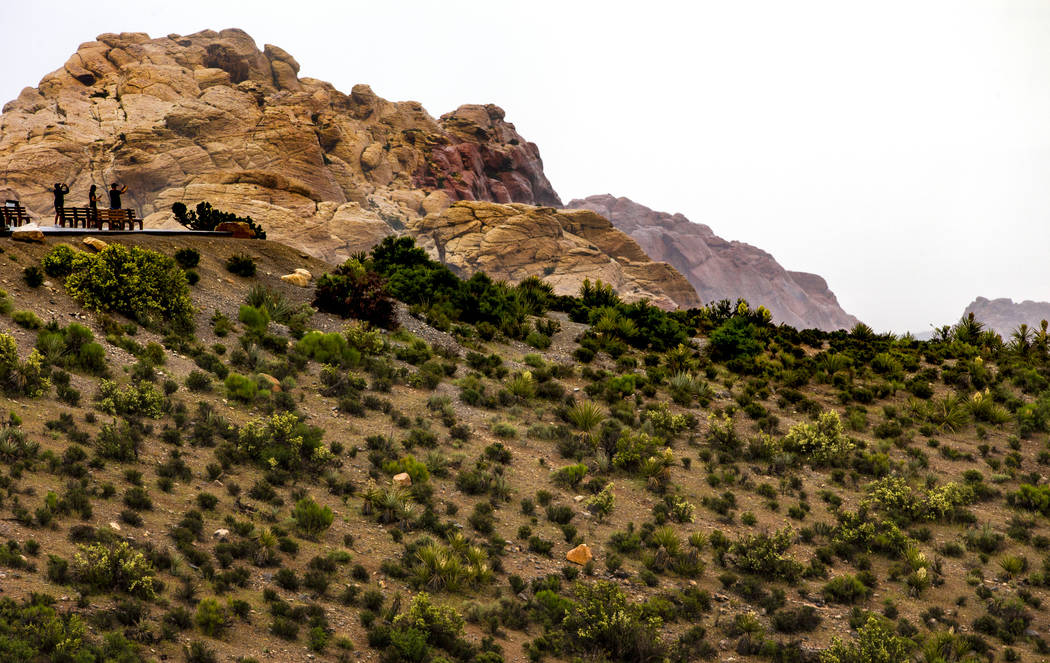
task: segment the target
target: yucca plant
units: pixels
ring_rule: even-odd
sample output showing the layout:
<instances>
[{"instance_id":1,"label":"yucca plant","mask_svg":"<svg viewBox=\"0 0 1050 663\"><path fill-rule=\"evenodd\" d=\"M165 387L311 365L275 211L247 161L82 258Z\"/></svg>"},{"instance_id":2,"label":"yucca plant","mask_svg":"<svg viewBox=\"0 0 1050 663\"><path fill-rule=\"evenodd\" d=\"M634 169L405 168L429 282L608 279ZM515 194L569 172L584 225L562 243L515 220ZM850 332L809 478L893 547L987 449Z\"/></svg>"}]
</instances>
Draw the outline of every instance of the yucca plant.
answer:
<instances>
[{"instance_id":1,"label":"yucca plant","mask_svg":"<svg viewBox=\"0 0 1050 663\"><path fill-rule=\"evenodd\" d=\"M601 423L605 417L604 412L601 406L591 401L582 401L573 404L568 410L567 415L576 428L585 432L589 432Z\"/></svg>"},{"instance_id":2,"label":"yucca plant","mask_svg":"<svg viewBox=\"0 0 1050 663\"><path fill-rule=\"evenodd\" d=\"M1017 577L1026 571L1028 567L1028 561L1026 557L1017 555L1008 555L999 559L999 565L1003 572L1005 577L1009 579Z\"/></svg>"},{"instance_id":3,"label":"yucca plant","mask_svg":"<svg viewBox=\"0 0 1050 663\"><path fill-rule=\"evenodd\" d=\"M506 382L506 387L509 392L518 398L524 400L528 400L536 395L536 382L530 371L525 371L516 374Z\"/></svg>"}]
</instances>

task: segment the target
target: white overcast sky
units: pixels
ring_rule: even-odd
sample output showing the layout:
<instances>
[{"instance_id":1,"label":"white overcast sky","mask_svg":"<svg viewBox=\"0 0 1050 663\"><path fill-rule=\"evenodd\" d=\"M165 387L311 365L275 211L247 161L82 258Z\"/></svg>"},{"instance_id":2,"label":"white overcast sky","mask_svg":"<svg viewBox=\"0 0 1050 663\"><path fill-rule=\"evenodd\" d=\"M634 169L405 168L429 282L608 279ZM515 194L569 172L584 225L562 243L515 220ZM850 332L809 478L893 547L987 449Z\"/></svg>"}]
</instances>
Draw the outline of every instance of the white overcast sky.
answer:
<instances>
[{"instance_id":1,"label":"white overcast sky","mask_svg":"<svg viewBox=\"0 0 1050 663\"><path fill-rule=\"evenodd\" d=\"M332 2L297 0L138 2L0 2L4 29L0 97L4 102L63 64L78 44L104 32L145 31L152 36L236 27L290 52L301 63L301 75L327 80L343 91L362 81L386 99L421 101L434 117L465 103L498 103L525 137L539 144L548 177L564 200L602 193L629 197L654 209L682 213L728 239L745 241L767 250L786 268L824 275L844 308L880 330L921 331L956 320L974 296L1050 299L1050 0L767 1L589 2L410 1Z\"/></svg>"}]
</instances>

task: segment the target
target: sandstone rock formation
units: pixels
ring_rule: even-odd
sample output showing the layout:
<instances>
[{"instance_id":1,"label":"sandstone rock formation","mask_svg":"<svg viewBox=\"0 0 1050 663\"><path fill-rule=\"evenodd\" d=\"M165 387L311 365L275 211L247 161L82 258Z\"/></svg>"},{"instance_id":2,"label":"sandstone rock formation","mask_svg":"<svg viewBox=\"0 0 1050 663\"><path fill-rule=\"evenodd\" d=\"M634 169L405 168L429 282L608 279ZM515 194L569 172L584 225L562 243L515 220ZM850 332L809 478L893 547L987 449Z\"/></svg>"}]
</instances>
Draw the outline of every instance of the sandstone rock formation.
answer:
<instances>
[{"instance_id":1,"label":"sandstone rock formation","mask_svg":"<svg viewBox=\"0 0 1050 663\"><path fill-rule=\"evenodd\" d=\"M800 328L816 328L830 330L852 327L858 320L842 310L823 278L815 274L787 271L768 253L745 243L727 241L714 234L710 227L692 222L682 215L654 211L629 199L605 194L570 201L569 208L592 210L607 218L619 229L631 237L652 260L665 261L686 277L704 303L725 299L734 300L742 297L753 305L765 305L776 320Z\"/></svg>"},{"instance_id":2,"label":"sandstone rock formation","mask_svg":"<svg viewBox=\"0 0 1050 663\"><path fill-rule=\"evenodd\" d=\"M1012 332L1022 324L1027 324L1032 330L1038 330L1042 320L1050 320L1050 302L1040 302L1029 300L1014 303L1010 298L989 299L979 296L966 307L962 317L966 317L970 312L974 313L976 319L1008 340Z\"/></svg>"},{"instance_id":3,"label":"sandstone rock formation","mask_svg":"<svg viewBox=\"0 0 1050 663\"><path fill-rule=\"evenodd\" d=\"M43 219L50 213L49 185L59 180L71 186L67 204L83 204L88 186L118 181L130 186L124 202L147 218L147 225L170 225L170 203L180 200L190 205L205 199L225 210L252 216L268 230L270 239L292 244L333 262L361 250L420 215L439 210L458 199L557 205L561 203L544 174L537 147L523 139L495 105L468 105L435 120L416 102L387 102L361 84L345 95L322 81L298 77L299 65L286 51L269 44L261 52L247 33L234 29L152 39L141 33L104 34L80 46L65 65L6 105L0 123L0 195L19 199Z\"/></svg>"},{"instance_id":4,"label":"sandstone rock formation","mask_svg":"<svg viewBox=\"0 0 1050 663\"><path fill-rule=\"evenodd\" d=\"M651 261L634 240L613 227L607 219L589 210L557 210L547 207L485 202L457 202L443 212L410 221L407 230L434 258L443 262L464 278L479 270L494 278L516 283L530 276L540 277L552 285L556 294L577 294L584 279L599 280L612 285L625 301L647 300L666 309L695 307L701 304L695 292L683 276L666 264Z\"/></svg>"}]
</instances>

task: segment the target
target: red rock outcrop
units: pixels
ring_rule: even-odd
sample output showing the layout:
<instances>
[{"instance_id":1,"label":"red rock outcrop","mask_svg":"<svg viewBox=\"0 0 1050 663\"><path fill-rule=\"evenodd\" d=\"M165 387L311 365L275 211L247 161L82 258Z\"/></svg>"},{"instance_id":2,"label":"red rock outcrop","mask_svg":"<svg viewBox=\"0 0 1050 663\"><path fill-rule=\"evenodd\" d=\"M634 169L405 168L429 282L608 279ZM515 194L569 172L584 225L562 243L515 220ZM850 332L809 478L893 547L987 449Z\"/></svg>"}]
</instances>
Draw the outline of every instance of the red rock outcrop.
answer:
<instances>
[{"instance_id":1,"label":"red rock outcrop","mask_svg":"<svg viewBox=\"0 0 1050 663\"><path fill-rule=\"evenodd\" d=\"M604 194L570 201L569 207L592 210L609 219L612 224L634 239L652 260L667 262L688 279L703 302L742 298L754 305L765 305L777 320L799 328L818 328L828 330L852 327L858 320L842 310L823 278L815 274L787 271L768 253L745 243L728 241L716 236L708 226L691 222L682 215L654 211L629 199Z\"/></svg>"}]
</instances>

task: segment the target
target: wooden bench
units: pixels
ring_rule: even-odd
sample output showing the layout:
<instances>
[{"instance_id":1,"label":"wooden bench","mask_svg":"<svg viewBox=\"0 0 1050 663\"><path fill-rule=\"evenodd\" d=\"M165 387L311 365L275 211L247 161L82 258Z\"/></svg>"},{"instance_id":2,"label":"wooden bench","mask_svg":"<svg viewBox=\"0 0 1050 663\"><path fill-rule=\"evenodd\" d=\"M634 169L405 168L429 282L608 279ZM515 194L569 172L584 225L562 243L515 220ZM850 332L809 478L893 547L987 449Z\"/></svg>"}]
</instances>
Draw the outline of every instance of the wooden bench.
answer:
<instances>
[{"instance_id":1,"label":"wooden bench","mask_svg":"<svg viewBox=\"0 0 1050 663\"><path fill-rule=\"evenodd\" d=\"M15 227L30 223L31 220L27 213L25 208L16 200L8 200L2 205L0 205L0 226L5 227Z\"/></svg>"},{"instance_id":2,"label":"wooden bench","mask_svg":"<svg viewBox=\"0 0 1050 663\"><path fill-rule=\"evenodd\" d=\"M104 223L108 225L109 230L123 230L126 225L129 230L134 230L135 224L138 223L140 231L143 227L142 220L135 217L134 211L129 209L99 209L95 212L86 207L63 207L59 216L59 222L62 227L69 226L75 228L102 228Z\"/></svg>"}]
</instances>

